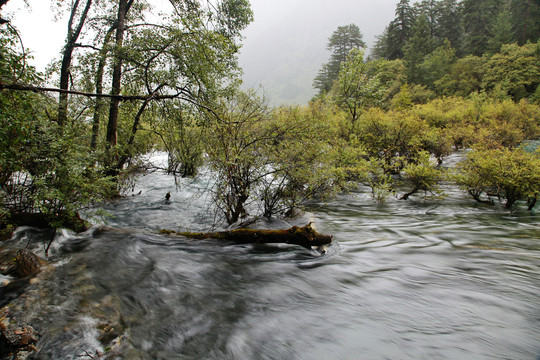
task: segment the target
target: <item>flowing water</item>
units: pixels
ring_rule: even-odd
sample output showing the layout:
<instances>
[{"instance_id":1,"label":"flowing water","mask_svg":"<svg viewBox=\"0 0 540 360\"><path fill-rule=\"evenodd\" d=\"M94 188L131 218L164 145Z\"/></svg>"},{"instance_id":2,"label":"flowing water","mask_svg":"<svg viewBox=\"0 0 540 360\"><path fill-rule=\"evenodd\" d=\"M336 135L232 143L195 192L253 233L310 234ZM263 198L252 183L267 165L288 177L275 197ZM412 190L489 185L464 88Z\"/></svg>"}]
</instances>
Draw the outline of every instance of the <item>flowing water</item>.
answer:
<instances>
[{"instance_id":1,"label":"flowing water","mask_svg":"<svg viewBox=\"0 0 540 360\"><path fill-rule=\"evenodd\" d=\"M313 221L319 232L333 234L336 241L325 255L296 246L223 244L212 240L197 241L157 234L161 228L197 231L209 230L216 219L208 207L208 194L202 191L206 183L183 184L177 191L173 179L158 172L141 177L134 194L105 207L107 228L95 227L83 234L59 233L50 251L52 263L20 297L10 302L41 333L36 359L58 359L105 358L146 359L537 359L540 354L540 215L522 208L510 212L500 207L475 204L456 189L447 188L448 197L442 201L398 200L392 198L382 205L374 204L365 190L350 194L327 204L314 204L304 216L288 221L261 222L257 226L280 229ZM43 242L51 233L22 227L4 247L27 246L42 255ZM165 192L171 191L171 202L164 202Z\"/></svg>"}]
</instances>

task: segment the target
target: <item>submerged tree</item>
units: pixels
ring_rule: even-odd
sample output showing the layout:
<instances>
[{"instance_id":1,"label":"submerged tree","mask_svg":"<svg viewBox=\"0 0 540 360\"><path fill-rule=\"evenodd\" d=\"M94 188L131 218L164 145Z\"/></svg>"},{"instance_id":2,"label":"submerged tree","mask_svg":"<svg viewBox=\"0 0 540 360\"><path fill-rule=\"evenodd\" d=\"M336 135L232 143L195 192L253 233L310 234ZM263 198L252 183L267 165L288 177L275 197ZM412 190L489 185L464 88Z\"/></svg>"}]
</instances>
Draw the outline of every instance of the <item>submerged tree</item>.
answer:
<instances>
[{"instance_id":1,"label":"submerged tree","mask_svg":"<svg viewBox=\"0 0 540 360\"><path fill-rule=\"evenodd\" d=\"M483 202L497 200L504 202L506 207L511 208L518 200L526 200L530 209L534 207L539 196L540 182L540 158L538 153L528 153L521 149L504 149L478 150L472 151L460 165L459 172L455 178L457 183L467 191L476 201Z\"/></svg>"},{"instance_id":2,"label":"submerged tree","mask_svg":"<svg viewBox=\"0 0 540 360\"><path fill-rule=\"evenodd\" d=\"M209 166L215 172L214 203L229 225L248 215L270 217L278 213L282 214L313 197L322 197L332 192L337 185L332 168L329 126L327 119L313 112L296 108L283 108L271 113L263 100L252 93L240 93L228 99L222 99L209 116L205 139Z\"/></svg>"}]
</instances>

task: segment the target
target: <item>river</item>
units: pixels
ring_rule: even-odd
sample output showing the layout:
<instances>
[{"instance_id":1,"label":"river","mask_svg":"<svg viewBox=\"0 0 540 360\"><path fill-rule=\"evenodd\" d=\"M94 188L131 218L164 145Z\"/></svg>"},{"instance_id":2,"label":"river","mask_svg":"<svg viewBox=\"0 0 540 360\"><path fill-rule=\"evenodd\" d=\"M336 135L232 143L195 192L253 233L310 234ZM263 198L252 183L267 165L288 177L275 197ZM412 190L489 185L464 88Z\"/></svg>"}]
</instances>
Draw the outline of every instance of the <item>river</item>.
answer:
<instances>
[{"instance_id":1,"label":"river","mask_svg":"<svg viewBox=\"0 0 540 360\"><path fill-rule=\"evenodd\" d=\"M312 204L303 216L287 221L260 222L257 226L277 229L314 222L319 232L334 235L335 242L326 254L289 245L238 245L159 235L156 231L163 228L196 231L209 230L214 222L205 182L185 182L177 189L173 178L157 171L140 178L133 194L107 205L102 220L108 228L94 227L82 235L64 231L58 233L50 252L51 267L42 272L24 294L10 303L41 333L36 359L229 359L537 359L540 354L540 215L522 206L513 211L475 203L458 190L447 186L447 199L434 201L413 197L406 202L391 198L383 205L375 204L363 188L325 204ZM43 256L43 242L51 234L33 228L20 228L4 247L28 247ZM169 190L172 196L169 203L163 198Z\"/></svg>"}]
</instances>

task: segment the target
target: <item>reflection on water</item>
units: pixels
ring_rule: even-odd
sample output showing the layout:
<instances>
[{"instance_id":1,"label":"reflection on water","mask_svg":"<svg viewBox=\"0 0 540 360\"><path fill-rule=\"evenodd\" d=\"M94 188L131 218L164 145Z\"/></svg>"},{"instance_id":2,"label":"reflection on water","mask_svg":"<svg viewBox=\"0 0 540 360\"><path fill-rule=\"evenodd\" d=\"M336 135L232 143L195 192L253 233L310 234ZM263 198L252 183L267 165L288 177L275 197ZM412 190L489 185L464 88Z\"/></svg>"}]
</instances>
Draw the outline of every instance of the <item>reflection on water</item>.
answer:
<instances>
[{"instance_id":1,"label":"reflection on water","mask_svg":"<svg viewBox=\"0 0 540 360\"><path fill-rule=\"evenodd\" d=\"M108 207L110 228L95 228L83 234L61 233L52 249L53 268L43 272L38 283L31 285L26 294L13 302L13 306L25 311L27 321L33 324L42 335L36 359L81 359L80 355L100 353L108 358L143 359L535 359L540 353L540 229L539 216L524 210L509 212L501 208L476 205L451 188L448 199L440 202L400 201L392 199L383 205L376 205L362 192L345 196L329 204L314 206L308 214L291 222L298 226L314 220L320 232L333 234L337 242L325 256L296 246L219 244L211 240L197 241L158 235L155 230L162 228L201 230L210 228L215 218L205 205L206 195L186 186L175 192L174 180L159 174L150 174L140 182L141 195L120 200ZM37 253L42 248L42 236L33 229L22 229L9 246L30 244ZM267 227L289 226L281 222L261 224ZM171 203L166 203L163 197L171 189Z\"/></svg>"}]
</instances>

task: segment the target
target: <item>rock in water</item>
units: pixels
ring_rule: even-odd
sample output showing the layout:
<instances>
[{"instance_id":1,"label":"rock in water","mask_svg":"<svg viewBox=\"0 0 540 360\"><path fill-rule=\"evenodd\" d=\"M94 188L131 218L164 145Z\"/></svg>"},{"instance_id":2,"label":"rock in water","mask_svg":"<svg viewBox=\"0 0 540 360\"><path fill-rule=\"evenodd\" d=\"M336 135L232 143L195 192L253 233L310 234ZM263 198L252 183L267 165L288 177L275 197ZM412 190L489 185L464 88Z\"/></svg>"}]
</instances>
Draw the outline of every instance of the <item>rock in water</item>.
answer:
<instances>
[{"instance_id":1,"label":"rock in water","mask_svg":"<svg viewBox=\"0 0 540 360\"><path fill-rule=\"evenodd\" d=\"M47 263L32 252L28 250L24 249L18 249L16 256L16 273L18 277L23 278L35 275L41 271L41 266Z\"/></svg>"}]
</instances>

